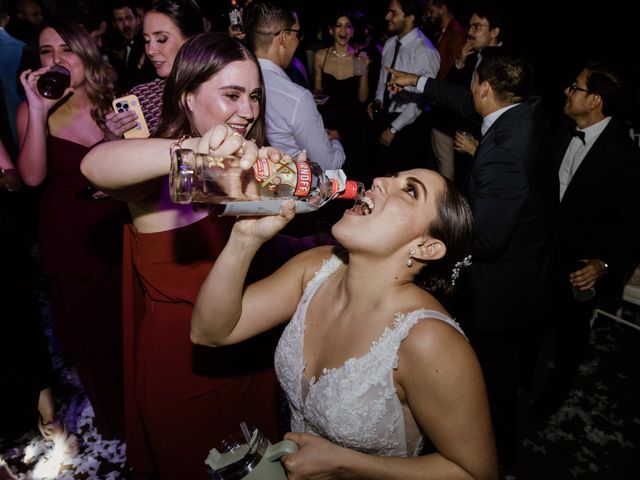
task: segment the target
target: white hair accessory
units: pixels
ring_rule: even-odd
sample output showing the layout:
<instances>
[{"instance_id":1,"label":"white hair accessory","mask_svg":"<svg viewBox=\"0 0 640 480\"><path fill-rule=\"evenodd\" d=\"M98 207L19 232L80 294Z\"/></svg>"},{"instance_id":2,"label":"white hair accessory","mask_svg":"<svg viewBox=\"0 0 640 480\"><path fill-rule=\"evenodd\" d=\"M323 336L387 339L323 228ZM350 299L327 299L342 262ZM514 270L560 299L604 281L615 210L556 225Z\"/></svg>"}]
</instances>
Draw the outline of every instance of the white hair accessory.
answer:
<instances>
[{"instance_id":1,"label":"white hair accessory","mask_svg":"<svg viewBox=\"0 0 640 480\"><path fill-rule=\"evenodd\" d=\"M456 281L459 277L461 269L470 266L472 263L471 258L472 260L472 255L468 255L454 265L451 275L451 286L455 285Z\"/></svg>"}]
</instances>

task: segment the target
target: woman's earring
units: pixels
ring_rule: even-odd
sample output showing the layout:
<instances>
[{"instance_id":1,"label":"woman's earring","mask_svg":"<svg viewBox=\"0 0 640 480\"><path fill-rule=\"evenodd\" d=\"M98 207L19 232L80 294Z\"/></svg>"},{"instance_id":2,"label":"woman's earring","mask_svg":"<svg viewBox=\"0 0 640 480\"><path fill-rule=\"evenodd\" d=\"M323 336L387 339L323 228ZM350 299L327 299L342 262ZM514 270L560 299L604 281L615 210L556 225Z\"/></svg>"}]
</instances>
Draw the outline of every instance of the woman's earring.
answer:
<instances>
[{"instance_id":1,"label":"woman's earring","mask_svg":"<svg viewBox=\"0 0 640 480\"><path fill-rule=\"evenodd\" d=\"M416 252L415 249L412 248L409 253L409 257L406 262L406 266L410 268L413 264L413 256Z\"/></svg>"}]
</instances>

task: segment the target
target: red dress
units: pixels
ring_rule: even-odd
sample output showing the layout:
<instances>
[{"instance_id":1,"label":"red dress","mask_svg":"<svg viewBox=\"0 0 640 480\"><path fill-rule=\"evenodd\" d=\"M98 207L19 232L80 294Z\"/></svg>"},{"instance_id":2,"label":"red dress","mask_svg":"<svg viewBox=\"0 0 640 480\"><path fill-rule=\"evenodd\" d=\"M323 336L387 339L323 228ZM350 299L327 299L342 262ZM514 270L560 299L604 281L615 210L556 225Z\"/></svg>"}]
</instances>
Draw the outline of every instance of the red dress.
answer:
<instances>
[{"instance_id":1,"label":"red dress","mask_svg":"<svg viewBox=\"0 0 640 480\"><path fill-rule=\"evenodd\" d=\"M60 340L63 352L72 357L95 414L94 424L105 438L123 437L123 414L121 304L122 229L129 217L126 203L109 198L94 199L87 195L89 184L80 171L80 163L90 148L68 140L49 135L47 139L47 178L41 204L39 232L39 245L49 285L54 331Z\"/></svg>"},{"instance_id":2,"label":"red dress","mask_svg":"<svg viewBox=\"0 0 640 480\"><path fill-rule=\"evenodd\" d=\"M240 422L244 421L257 427L273 440L277 431L276 408L277 391L273 365L274 342L269 338L256 339L231 347L211 348L192 345L189 336L192 307L200 287L228 238L232 223L229 219L210 216L185 227L156 233L138 233L134 227L125 228L124 302L125 374L125 425L128 460L134 471L134 479L155 475L164 480L209 480L204 461L210 449L218 446L221 440L238 431Z\"/></svg>"}]
</instances>

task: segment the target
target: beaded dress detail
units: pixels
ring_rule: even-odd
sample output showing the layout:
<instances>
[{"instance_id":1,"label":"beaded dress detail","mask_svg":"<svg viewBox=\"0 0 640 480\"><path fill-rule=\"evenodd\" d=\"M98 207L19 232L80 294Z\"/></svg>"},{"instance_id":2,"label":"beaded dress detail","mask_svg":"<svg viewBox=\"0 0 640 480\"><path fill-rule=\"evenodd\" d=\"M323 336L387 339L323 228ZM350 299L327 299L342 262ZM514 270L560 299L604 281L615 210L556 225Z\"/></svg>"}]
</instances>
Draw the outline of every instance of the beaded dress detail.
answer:
<instances>
[{"instance_id":1,"label":"beaded dress detail","mask_svg":"<svg viewBox=\"0 0 640 480\"><path fill-rule=\"evenodd\" d=\"M280 383L288 398L291 411L291 429L295 432L306 432L324 437L341 446L371 454L387 456L414 456L419 454L423 443L423 434L408 408L403 406L397 396L393 380L393 372L398 362L397 354L400 344L409 334L412 327L423 318L434 318L446 322L464 335L455 321L437 311L422 309L404 314L396 314L393 328L386 328L381 337L373 342L369 352L359 358L351 358L338 368L325 369L320 378L307 378L304 373L306 365L303 358L305 321L307 308L314 294L327 278L338 270L343 264L339 257L334 256L327 260L306 287L295 314L281 336L275 355L275 368Z\"/></svg>"}]
</instances>

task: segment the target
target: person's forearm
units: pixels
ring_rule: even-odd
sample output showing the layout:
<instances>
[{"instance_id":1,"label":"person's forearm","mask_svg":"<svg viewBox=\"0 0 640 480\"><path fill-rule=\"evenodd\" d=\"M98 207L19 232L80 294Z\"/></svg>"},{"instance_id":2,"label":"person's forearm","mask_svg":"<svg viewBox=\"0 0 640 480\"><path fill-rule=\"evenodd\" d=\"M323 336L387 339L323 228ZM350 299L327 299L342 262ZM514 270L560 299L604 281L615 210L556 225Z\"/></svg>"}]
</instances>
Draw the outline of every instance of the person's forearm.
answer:
<instances>
[{"instance_id":1,"label":"person's forearm","mask_svg":"<svg viewBox=\"0 0 640 480\"><path fill-rule=\"evenodd\" d=\"M168 174L170 169L170 147L174 140L168 139L132 139L114 141L102 144L94 148L86 155L81 164L81 171L91 183L102 190L119 198L117 192L127 190L136 185L144 185L146 182L160 178ZM198 139L186 139L181 147L195 149Z\"/></svg>"},{"instance_id":2,"label":"person's forearm","mask_svg":"<svg viewBox=\"0 0 640 480\"><path fill-rule=\"evenodd\" d=\"M485 472L478 473L474 476L463 468L452 461L447 459L438 453L415 457L390 457L376 456L353 451L342 457L342 463L338 471L342 473L339 478L351 480L421 480L426 479L459 480L494 480L498 477L491 467L487 467Z\"/></svg>"},{"instance_id":3,"label":"person's forearm","mask_svg":"<svg viewBox=\"0 0 640 480\"><path fill-rule=\"evenodd\" d=\"M192 312L191 323L191 342L198 344L212 346L223 345L236 326L242 313L242 302L244 285L249 267L253 258L262 244L258 241L246 237L233 230L227 244L216 260L212 269L202 285Z\"/></svg>"},{"instance_id":4,"label":"person's forearm","mask_svg":"<svg viewBox=\"0 0 640 480\"><path fill-rule=\"evenodd\" d=\"M20 148L17 162L18 170L25 184L32 186L36 186L40 184L46 179L47 172L46 131L46 112L28 112L26 119L26 127L24 131L24 136L20 138Z\"/></svg>"},{"instance_id":5,"label":"person's forearm","mask_svg":"<svg viewBox=\"0 0 640 480\"><path fill-rule=\"evenodd\" d=\"M420 116L422 112L420 108L415 104L408 104L407 106L400 114L397 118L393 120L392 124L396 129L400 130L406 126L412 123Z\"/></svg>"},{"instance_id":6,"label":"person's forearm","mask_svg":"<svg viewBox=\"0 0 640 480\"><path fill-rule=\"evenodd\" d=\"M366 72L365 74L359 77L359 82L358 97L360 102L363 103L368 99L369 92L368 83L368 75Z\"/></svg>"}]
</instances>

